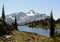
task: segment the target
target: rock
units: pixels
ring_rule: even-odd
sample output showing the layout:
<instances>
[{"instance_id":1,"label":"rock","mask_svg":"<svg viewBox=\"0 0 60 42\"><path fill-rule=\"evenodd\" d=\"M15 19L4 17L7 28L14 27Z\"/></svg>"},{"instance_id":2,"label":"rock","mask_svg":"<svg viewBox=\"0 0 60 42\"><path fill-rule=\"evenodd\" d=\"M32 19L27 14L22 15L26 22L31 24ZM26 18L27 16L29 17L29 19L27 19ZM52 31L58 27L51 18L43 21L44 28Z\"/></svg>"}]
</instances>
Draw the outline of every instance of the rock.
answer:
<instances>
[{"instance_id":1,"label":"rock","mask_svg":"<svg viewBox=\"0 0 60 42\"><path fill-rule=\"evenodd\" d=\"M10 35L6 35L2 37L4 39L1 39L5 42L15 42L14 38Z\"/></svg>"}]
</instances>

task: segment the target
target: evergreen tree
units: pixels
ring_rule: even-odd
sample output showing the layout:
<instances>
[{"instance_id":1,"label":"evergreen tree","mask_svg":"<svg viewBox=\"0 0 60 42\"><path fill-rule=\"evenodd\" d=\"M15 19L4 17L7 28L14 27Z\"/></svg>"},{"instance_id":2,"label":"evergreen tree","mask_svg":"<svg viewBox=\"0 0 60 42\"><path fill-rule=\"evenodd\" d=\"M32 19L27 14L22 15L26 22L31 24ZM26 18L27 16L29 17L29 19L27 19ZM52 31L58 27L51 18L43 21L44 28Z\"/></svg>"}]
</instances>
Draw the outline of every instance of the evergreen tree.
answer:
<instances>
[{"instance_id":1,"label":"evergreen tree","mask_svg":"<svg viewBox=\"0 0 60 42\"><path fill-rule=\"evenodd\" d=\"M50 20L50 37L52 38L54 36L55 30L54 25L55 27L54 23L53 14L52 15L52 11L51 9Z\"/></svg>"},{"instance_id":2,"label":"evergreen tree","mask_svg":"<svg viewBox=\"0 0 60 42\"><path fill-rule=\"evenodd\" d=\"M2 12L2 19L4 23L5 21L5 13L4 9L4 5L3 3Z\"/></svg>"},{"instance_id":3,"label":"evergreen tree","mask_svg":"<svg viewBox=\"0 0 60 42\"><path fill-rule=\"evenodd\" d=\"M17 20L15 16L15 21L14 26L16 30L18 30L17 25Z\"/></svg>"}]
</instances>

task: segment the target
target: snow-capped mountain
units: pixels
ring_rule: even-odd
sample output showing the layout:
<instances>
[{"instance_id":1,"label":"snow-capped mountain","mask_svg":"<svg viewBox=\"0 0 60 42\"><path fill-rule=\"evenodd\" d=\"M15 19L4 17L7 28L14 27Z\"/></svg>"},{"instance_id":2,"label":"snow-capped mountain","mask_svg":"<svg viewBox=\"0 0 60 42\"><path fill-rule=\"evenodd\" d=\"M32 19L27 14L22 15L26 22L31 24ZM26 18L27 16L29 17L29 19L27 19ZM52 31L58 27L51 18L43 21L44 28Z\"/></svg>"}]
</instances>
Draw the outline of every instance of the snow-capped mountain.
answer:
<instances>
[{"instance_id":1,"label":"snow-capped mountain","mask_svg":"<svg viewBox=\"0 0 60 42\"><path fill-rule=\"evenodd\" d=\"M22 12L14 13L11 14L6 16L6 19L5 19L8 24L12 24L13 21L14 23L15 17L16 17L18 25L19 24L29 22L33 21L40 20L47 18L48 18L50 17L45 14L36 13L34 10L30 10L30 11L26 13Z\"/></svg>"}]
</instances>

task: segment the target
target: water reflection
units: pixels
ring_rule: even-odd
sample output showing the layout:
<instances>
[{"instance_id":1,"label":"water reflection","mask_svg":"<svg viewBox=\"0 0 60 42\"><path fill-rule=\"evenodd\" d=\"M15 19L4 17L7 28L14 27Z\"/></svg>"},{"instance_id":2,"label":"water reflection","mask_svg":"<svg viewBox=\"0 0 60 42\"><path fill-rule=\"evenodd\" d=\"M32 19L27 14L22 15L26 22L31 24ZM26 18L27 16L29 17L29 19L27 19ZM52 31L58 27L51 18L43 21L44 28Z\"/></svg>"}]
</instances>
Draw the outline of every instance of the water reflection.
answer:
<instances>
[{"instance_id":1,"label":"water reflection","mask_svg":"<svg viewBox=\"0 0 60 42\"><path fill-rule=\"evenodd\" d=\"M35 28L24 26L18 26L18 29L21 31L29 32L33 32L39 34L41 34L45 36L49 37L49 31L51 30L47 29L37 28ZM60 30L58 29L54 30L60 32Z\"/></svg>"}]
</instances>

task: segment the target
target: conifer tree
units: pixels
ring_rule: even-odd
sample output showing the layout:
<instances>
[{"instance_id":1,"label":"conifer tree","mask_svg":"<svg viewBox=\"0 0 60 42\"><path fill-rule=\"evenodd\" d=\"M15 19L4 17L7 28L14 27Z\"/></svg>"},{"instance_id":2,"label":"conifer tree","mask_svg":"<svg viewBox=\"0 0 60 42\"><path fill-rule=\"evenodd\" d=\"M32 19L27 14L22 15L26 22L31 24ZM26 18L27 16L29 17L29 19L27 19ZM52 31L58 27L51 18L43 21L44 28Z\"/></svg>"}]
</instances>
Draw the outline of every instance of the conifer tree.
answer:
<instances>
[{"instance_id":1,"label":"conifer tree","mask_svg":"<svg viewBox=\"0 0 60 42\"><path fill-rule=\"evenodd\" d=\"M17 20L15 16L15 21L14 26L16 30L18 30L17 25Z\"/></svg>"},{"instance_id":2,"label":"conifer tree","mask_svg":"<svg viewBox=\"0 0 60 42\"><path fill-rule=\"evenodd\" d=\"M52 38L54 36L55 32L55 27L54 29L55 24L54 26L54 21L52 11L51 9L50 18L50 37Z\"/></svg>"},{"instance_id":3,"label":"conifer tree","mask_svg":"<svg viewBox=\"0 0 60 42\"><path fill-rule=\"evenodd\" d=\"M5 21L5 13L4 9L4 5L3 3L2 12L2 19L4 23Z\"/></svg>"}]
</instances>

